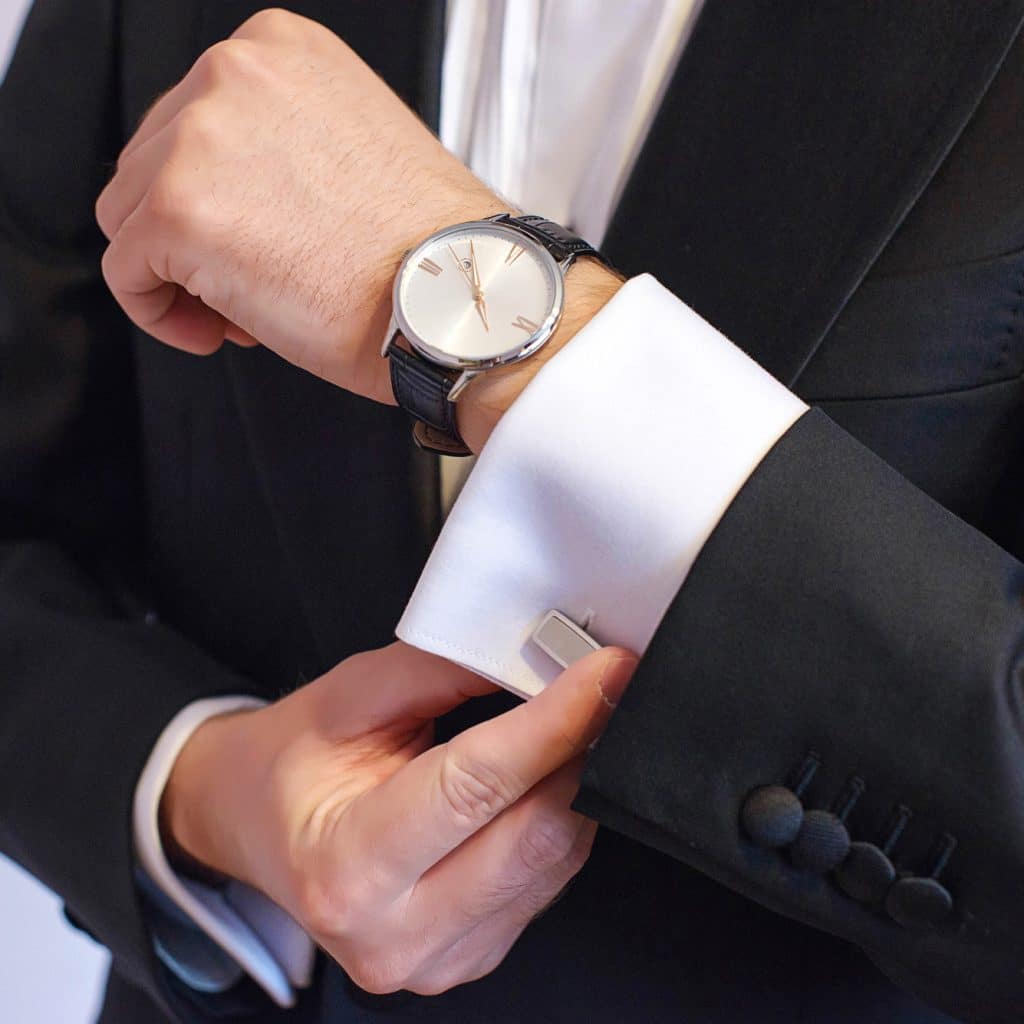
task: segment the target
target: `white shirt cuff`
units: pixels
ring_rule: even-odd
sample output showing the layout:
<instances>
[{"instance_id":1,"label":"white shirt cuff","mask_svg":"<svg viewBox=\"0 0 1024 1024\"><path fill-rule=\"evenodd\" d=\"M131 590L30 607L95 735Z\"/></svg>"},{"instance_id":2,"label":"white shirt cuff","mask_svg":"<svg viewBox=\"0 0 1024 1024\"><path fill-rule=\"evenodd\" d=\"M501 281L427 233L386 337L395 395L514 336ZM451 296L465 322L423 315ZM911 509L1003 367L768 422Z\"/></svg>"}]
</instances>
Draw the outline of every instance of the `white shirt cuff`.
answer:
<instances>
[{"instance_id":1,"label":"white shirt cuff","mask_svg":"<svg viewBox=\"0 0 1024 1024\"><path fill-rule=\"evenodd\" d=\"M396 631L402 640L465 665L524 697L537 693L558 674L558 666L528 640L547 611L557 609L584 627L603 645L618 644L642 654L711 532L760 460L808 407L650 275L633 278L536 376L495 428L448 519Z\"/></svg>"},{"instance_id":2,"label":"white shirt cuff","mask_svg":"<svg viewBox=\"0 0 1024 1024\"><path fill-rule=\"evenodd\" d=\"M295 989L310 985L315 957L315 945L297 923L282 909L257 890L233 880L218 889L178 875L169 864L162 847L158 816L160 799L177 756L196 729L211 716L238 710L263 706L264 702L247 696L204 699L188 705L173 718L158 739L138 781L134 795L133 826L137 858L150 880L197 926L258 983L279 1006L290 1007L296 1002Z\"/></svg>"}]
</instances>

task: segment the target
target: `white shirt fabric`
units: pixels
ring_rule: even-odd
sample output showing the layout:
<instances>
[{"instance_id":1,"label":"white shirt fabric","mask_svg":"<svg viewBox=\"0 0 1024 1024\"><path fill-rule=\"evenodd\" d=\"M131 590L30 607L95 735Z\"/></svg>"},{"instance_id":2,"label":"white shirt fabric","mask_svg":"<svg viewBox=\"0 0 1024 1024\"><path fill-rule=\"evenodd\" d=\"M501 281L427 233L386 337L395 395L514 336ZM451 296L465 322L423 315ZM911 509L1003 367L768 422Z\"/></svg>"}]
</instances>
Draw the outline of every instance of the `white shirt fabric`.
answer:
<instances>
[{"instance_id":1,"label":"white shirt fabric","mask_svg":"<svg viewBox=\"0 0 1024 1024\"><path fill-rule=\"evenodd\" d=\"M446 522L396 632L404 641L456 661L526 697L535 694L558 673L558 666L528 639L548 610L558 609L600 641L643 652L706 540L753 468L807 407L740 350L647 274L633 279L539 373L498 423Z\"/></svg>"},{"instance_id":2,"label":"white shirt fabric","mask_svg":"<svg viewBox=\"0 0 1024 1024\"><path fill-rule=\"evenodd\" d=\"M442 74L441 140L490 186L526 212L540 214L568 227L598 246L704 0L448 0L449 25Z\"/></svg>"},{"instance_id":3,"label":"white shirt fabric","mask_svg":"<svg viewBox=\"0 0 1024 1024\"><path fill-rule=\"evenodd\" d=\"M729 503L770 448L807 407L648 274L633 280L541 371L500 422L446 523L397 631L403 640L460 662L522 695L534 694L554 677L558 668L525 642L541 616L554 607L586 626L598 640L644 651L667 606ZM521 209L560 221L599 244L698 12L700 0L451 0L442 79L441 139L488 183ZM156 823L159 799L174 759L194 730L211 714L253 704L250 697L191 704L168 725L140 776L133 813L139 860L162 891L282 1006L293 1005L296 989L308 983L314 947L293 921L261 895L236 884L227 894L177 877L164 856Z\"/></svg>"}]
</instances>

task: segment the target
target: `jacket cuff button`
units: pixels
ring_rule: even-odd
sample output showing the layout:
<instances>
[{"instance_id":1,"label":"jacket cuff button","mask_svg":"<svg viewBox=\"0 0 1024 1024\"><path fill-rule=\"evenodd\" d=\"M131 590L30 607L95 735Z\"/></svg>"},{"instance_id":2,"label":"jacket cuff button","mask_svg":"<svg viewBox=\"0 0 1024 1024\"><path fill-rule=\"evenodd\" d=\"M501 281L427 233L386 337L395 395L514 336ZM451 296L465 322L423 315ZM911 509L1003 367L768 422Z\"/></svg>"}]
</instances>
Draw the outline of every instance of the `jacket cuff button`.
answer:
<instances>
[{"instance_id":1,"label":"jacket cuff button","mask_svg":"<svg viewBox=\"0 0 1024 1024\"><path fill-rule=\"evenodd\" d=\"M791 862L802 870L824 875L835 869L844 861L850 850L851 842L849 832L841 820L833 813L821 810L811 810L806 813L801 828L789 851Z\"/></svg>"},{"instance_id":2,"label":"jacket cuff button","mask_svg":"<svg viewBox=\"0 0 1024 1024\"><path fill-rule=\"evenodd\" d=\"M957 845L956 839L948 833L944 833L939 840L930 873L926 876L902 878L890 888L885 901L885 908L891 919L907 928L929 929L940 925L952 910L954 901L948 889L939 882L939 878L945 869Z\"/></svg>"},{"instance_id":3,"label":"jacket cuff button","mask_svg":"<svg viewBox=\"0 0 1024 1024\"><path fill-rule=\"evenodd\" d=\"M753 790L746 799L741 810L741 821L744 831L755 844L765 849L776 849L788 846L796 839L804 819L804 812L802 802L793 791L781 785L767 785Z\"/></svg>"},{"instance_id":4,"label":"jacket cuff button","mask_svg":"<svg viewBox=\"0 0 1024 1024\"><path fill-rule=\"evenodd\" d=\"M940 882L933 878L911 877L896 882L889 890L885 903L886 911L895 922L907 928L930 929L942 923L952 910L953 902L951 894Z\"/></svg>"},{"instance_id":5,"label":"jacket cuff button","mask_svg":"<svg viewBox=\"0 0 1024 1024\"><path fill-rule=\"evenodd\" d=\"M895 867L889 857L876 845L864 842L853 842L846 860L836 869L836 880L839 886L846 895L862 903L876 905L881 903L896 877Z\"/></svg>"}]
</instances>

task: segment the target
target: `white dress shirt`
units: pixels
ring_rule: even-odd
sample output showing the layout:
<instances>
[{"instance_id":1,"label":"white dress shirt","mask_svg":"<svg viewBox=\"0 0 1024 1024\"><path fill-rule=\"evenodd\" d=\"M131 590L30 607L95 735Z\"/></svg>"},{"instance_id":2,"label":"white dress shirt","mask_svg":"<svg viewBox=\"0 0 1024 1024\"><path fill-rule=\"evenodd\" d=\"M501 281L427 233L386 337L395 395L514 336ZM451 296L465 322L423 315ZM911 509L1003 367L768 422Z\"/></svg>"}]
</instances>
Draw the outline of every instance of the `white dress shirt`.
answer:
<instances>
[{"instance_id":1,"label":"white dress shirt","mask_svg":"<svg viewBox=\"0 0 1024 1024\"><path fill-rule=\"evenodd\" d=\"M558 668L526 641L541 616L553 607L584 623L600 642L621 644L642 653L707 538L761 458L807 407L648 274L633 280L540 372L500 422L446 523L397 631L403 640L462 663L526 697L552 680ZM699 0L450 0L442 82L441 139L488 183L520 208L569 225L598 245L699 11ZM280 1006L292 1005L295 988L309 983L314 946L289 917L260 895L238 884L218 892L175 875L161 849L157 818L159 798L178 751L207 716L253 702L243 697L191 704L168 725L140 777L135 802L135 838L140 864L163 893L239 966L237 973L203 972L193 949L177 956L157 944L158 953L181 978L208 991L226 988L246 970Z\"/></svg>"}]
</instances>

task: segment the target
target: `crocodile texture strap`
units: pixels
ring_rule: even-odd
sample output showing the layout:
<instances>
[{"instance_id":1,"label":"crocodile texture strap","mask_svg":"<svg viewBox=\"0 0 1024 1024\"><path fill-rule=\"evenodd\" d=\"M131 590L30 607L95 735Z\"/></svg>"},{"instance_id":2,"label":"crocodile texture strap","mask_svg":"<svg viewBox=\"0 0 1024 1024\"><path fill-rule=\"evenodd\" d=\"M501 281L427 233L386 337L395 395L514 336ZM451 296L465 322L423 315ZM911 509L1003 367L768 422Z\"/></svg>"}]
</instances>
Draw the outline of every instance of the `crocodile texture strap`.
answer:
<instances>
[{"instance_id":1,"label":"crocodile texture strap","mask_svg":"<svg viewBox=\"0 0 1024 1024\"><path fill-rule=\"evenodd\" d=\"M414 438L419 446L427 450L443 454L464 456L472 454L459 435L456 419L456 404L448 400L448 394L454 383L454 375L442 368L429 363L417 354L395 346L389 350L391 383L397 404L419 421L414 430Z\"/></svg>"},{"instance_id":2,"label":"crocodile texture strap","mask_svg":"<svg viewBox=\"0 0 1024 1024\"><path fill-rule=\"evenodd\" d=\"M608 261L599 251L583 239L557 223L536 215L513 216L508 213L491 219L498 223L510 223L544 246L558 262L575 259L580 256L592 256L609 267Z\"/></svg>"}]
</instances>

